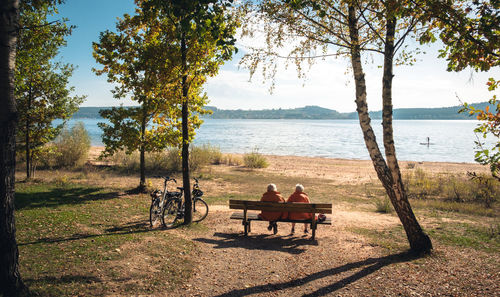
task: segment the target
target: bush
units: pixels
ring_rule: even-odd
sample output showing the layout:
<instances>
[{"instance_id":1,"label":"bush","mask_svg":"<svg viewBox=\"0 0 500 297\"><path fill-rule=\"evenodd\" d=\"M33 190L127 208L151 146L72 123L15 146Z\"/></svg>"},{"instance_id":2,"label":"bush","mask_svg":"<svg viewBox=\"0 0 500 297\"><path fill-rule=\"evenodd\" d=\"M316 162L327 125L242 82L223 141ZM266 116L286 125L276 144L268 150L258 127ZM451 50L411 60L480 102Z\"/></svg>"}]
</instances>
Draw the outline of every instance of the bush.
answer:
<instances>
[{"instance_id":1,"label":"bush","mask_svg":"<svg viewBox=\"0 0 500 297\"><path fill-rule=\"evenodd\" d=\"M178 172L182 172L181 152L179 148L170 148L160 152L150 152L145 154L145 165L147 171L155 171ZM190 151L190 171L197 171L210 164L213 164L221 160L221 153L219 148L206 144L208 145L196 146L191 146ZM127 171L137 171L140 167L140 154L136 151L131 154L127 154L123 151L119 151L107 159L114 163L118 167Z\"/></svg>"},{"instance_id":2,"label":"bush","mask_svg":"<svg viewBox=\"0 0 500 297\"><path fill-rule=\"evenodd\" d=\"M218 164L223 164L231 166L239 166L243 164L243 161L241 157L239 156L234 155L230 154L224 154L223 156L222 154L222 159L220 163Z\"/></svg>"},{"instance_id":3,"label":"bush","mask_svg":"<svg viewBox=\"0 0 500 297\"><path fill-rule=\"evenodd\" d=\"M383 199L375 199L375 201L376 211L380 213L391 213L393 209L392 206L392 205L388 197L387 196Z\"/></svg>"},{"instance_id":4,"label":"bush","mask_svg":"<svg viewBox=\"0 0 500 297\"><path fill-rule=\"evenodd\" d=\"M500 195L500 183L490 176L473 174L469 174L469 177L465 176L447 175L437 176L431 176L421 169L416 169L414 172L405 176L404 181L405 187L410 198L430 199L442 199L449 201L461 203L466 202L480 203L487 207L491 207L497 200Z\"/></svg>"},{"instance_id":5,"label":"bush","mask_svg":"<svg viewBox=\"0 0 500 297\"><path fill-rule=\"evenodd\" d=\"M249 168L265 168L269 166L269 164L264 156L260 154L257 150L254 150L250 153L246 153L243 157L243 161L245 166Z\"/></svg>"},{"instance_id":6,"label":"bush","mask_svg":"<svg viewBox=\"0 0 500 297\"><path fill-rule=\"evenodd\" d=\"M83 165L86 161L91 144L90 138L82 122L78 122L70 130L65 127L61 130L61 132L54 142L54 146L52 152L48 155L49 159L53 157L54 159L54 166L59 167L75 167Z\"/></svg>"}]
</instances>

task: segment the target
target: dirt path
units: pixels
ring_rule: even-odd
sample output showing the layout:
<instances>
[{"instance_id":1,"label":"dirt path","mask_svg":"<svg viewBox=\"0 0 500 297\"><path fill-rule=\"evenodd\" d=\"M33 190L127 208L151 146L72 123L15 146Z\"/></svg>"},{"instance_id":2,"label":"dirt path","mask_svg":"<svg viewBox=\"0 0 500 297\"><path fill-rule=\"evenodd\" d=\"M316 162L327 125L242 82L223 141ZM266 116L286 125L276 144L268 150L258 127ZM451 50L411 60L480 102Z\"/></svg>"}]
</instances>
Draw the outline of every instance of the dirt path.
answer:
<instances>
[{"instance_id":1,"label":"dirt path","mask_svg":"<svg viewBox=\"0 0 500 297\"><path fill-rule=\"evenodd\" d=\"M222 207L213 208L205 223L210 230L196 234L190 238L199 246L198 265L191 281L170 296L384 296L500 296L500 270L498 266L498 259L489 259L490 255L472 251L461 251L442 246L436 246L434 255L428 257L417 259L403 253L389 253L379 247L370 245L361 236L345 231L345 227L353 224L368 225L382 228L388 225L397 224L397 219L391 216L375 215L367 220L367 216L353 212L344 212L334 211L335 215L332 226L318 226L317 241L313 242L299 231L293 236L289 235L290 224L280 224L277 236L266 230L266 224L262 222L254 222L250 236L245 238L242 234L241 221L229 220L230 211ZM177 231L181 237L185 235Z\"/></svg>"}]
</instances>

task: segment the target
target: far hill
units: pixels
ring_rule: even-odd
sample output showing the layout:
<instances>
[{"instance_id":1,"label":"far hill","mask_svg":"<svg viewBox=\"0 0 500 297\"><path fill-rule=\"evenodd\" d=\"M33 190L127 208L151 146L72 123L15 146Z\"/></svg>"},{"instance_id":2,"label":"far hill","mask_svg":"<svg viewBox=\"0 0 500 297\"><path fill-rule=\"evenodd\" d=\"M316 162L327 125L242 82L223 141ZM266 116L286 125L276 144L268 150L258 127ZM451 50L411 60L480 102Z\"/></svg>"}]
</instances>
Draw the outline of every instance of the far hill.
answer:
<instances>
[{"instance_id":1,"label":"far hill","mask_svg":"<svg viewBox=\"0 0 500 297\"><path fill-rule=\"evenodd\" d=\"M337 111L317 106L306 106L301 108L287 109L244 110L229 110L219 109L215 107L207 106L206 109L212 110L214 114L205 116L205 118L220 119L314 119L323 120L346 119L358 119L357 112L341 113ZM394 119L417 120L446 120L475 119L465 114L459 114L458 110L462 107L458 106L453 107L431 108L402 108L393 110ZM79 111L72 117L76 119L87 118L100 118L99 111L110 107L81 107ZM381 119L382 111L371 111L370 115L372 119ZM483 109L490 103L486 102L471 104L476 108ZM490 105L490 110L495 107Z\"/></svg>"},{"instance_id":2,"label":"far hill","mask_svg":"<svg viewBox=\"0 0 500 297\"><path fill-rule=\"evenodd\" d=\"M214 112L213 114L206 117L216 119L348 119L349 115L346 113L340 113L335 110L328 109L317 106L306 106L301 108L287 109L282 109L250 110L228 110L218 109L215 107L206 107Z\"/></svg>"}]
</instances>

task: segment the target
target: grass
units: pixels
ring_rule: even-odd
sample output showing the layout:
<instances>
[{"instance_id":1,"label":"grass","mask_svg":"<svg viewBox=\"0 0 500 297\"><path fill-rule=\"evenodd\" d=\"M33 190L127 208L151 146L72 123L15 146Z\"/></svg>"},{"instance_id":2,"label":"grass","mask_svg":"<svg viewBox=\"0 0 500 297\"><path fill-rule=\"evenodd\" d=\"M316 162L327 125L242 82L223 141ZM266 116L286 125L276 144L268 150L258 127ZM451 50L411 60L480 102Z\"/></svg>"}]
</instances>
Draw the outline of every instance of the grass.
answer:
<instances>
[{"instance_id":1,"label":"grass","mask_svg":"<svg viewBox=\"0 0 500 297\"><path fill-rule=\"evenodd\" d=\"M351 227L347 230L360 235L361 235L367 238L371 244L382 247L392 252L396 252L403 251L407 248L407 243L405 234L402 226L398 226L384 230L377 230L365 228L357 227Z\"/></svg>"},{"instance_id":2,"label":"grass","mask_svg":"<svg viewBox=\"0 0 500 297\"><path fill-rule=\"evenodd\" d=\"M125 196L117 189L109 189L68 183L61 186L53 183L18 183L16 190L16 209L17 237L20 254L21 273L33 293L43 296L98 295L108 294L118 286L118 294L151 294L158 291L169 290L177 286L192 273L192 264L191 255L196 249L192 242L177 237L168 233L149 229L146 221L149 201L144 195ZM133 257L149 258L146 267L134 267Z\"/></svg>"},{"instance_id":3,"label":"grass","mask_svg":"<svg viewBox=\"0 0 500 297\"><path fill-rule=\"evenodd\" d=\"M494 253L498 253L500 250L500 225L484 226L478 226L467 223L455 223L445 222L447 223L442 223L428 231L428 235L444 244L454 246L472 248L477 250L481 250Z\"/></svg>"},{"instance_id":4,"label":"grass","mask_svg":"<svg viewBox=\"0 0 500 297\"><path fill-rule=\"evenodd\" d=\"M172 232L148 228L149 195L145 194L126 194L125 190L138 181L138 176L103 168L96 168L39 172L39 180L16 183L16 218L21 270L24 279L34 293L43 296L104 295L157 295L179 288L192 275L198 250L196 244ZM333 203L335 208L345 211L351 210L371 216L381 216L374 213L374 201L380 200L383 205L389 204L383 189L377 181L361 184L339 184L324 178L309 178L225 165L210 165L195 174L201 177L200 184L205 193L204 198L210 205L226 204L229 199L259 199L269 183L276 183L286 199L293 191L296 183L303 183L313 202ZM475 202L461 202L433 196L424 198L412 198L411 203L418 218L426 218L420 221L435 245L478 250L496 255L500 251L499 236L498 205L494 204L488 208L484 204ZM408 248L406 234L399 224L379 229L351 225L346 227L346 231L363 236L369 244L381 247L391 251L402 251ZM210 229L202 223L188 227L182 226L177 229L179 233L205 234ZM160 185L159 179L148 178L156 184ZM397 217L394 212L382 216ZM181 184L181 176L175 176Z\"/></svg>"}]
</instances>

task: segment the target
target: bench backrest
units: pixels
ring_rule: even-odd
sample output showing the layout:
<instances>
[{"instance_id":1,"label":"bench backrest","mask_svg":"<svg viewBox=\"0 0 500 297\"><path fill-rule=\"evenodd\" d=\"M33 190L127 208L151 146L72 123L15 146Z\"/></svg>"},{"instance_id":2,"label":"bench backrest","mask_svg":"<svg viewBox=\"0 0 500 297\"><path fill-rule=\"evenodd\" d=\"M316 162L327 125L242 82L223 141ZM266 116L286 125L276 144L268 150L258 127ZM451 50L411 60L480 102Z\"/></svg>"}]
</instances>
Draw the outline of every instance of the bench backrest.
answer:
<instances>
[{"instance_id":1,"label":"bench backrest","mask_svg":"<svg viewBox=\"0 0 500 297\"><path fill-rule=\"evenodd\" d=\"M332 204L322 203L291 203L269 202L256 201L246 200L229 200L229 208L232 209L254 210L282 212L284 211L291 212L317 213L332 214Z\"/></svg>"}]
</instances>

